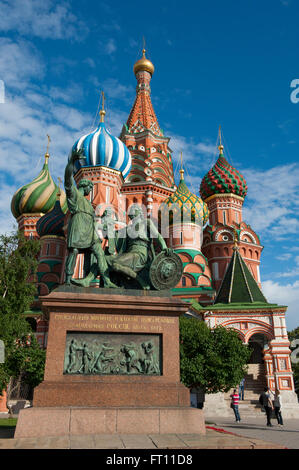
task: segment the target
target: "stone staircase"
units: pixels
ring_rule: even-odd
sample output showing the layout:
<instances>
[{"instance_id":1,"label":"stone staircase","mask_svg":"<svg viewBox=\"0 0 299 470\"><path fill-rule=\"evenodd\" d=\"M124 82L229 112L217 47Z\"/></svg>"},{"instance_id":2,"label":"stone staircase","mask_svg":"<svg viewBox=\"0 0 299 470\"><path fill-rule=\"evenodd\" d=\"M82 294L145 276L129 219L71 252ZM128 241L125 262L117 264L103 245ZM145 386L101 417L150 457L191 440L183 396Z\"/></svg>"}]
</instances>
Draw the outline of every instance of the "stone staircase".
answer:
<instances>
[{"instance_id":1,"label":"stone staircase","mask_svg":"<svg viewBox=\"0 0 299 470\"><path fill-rule=\"evenodd\" d=\"M245 383L244 400L239 401L239 409L241 417L252 416L252 417L261 415L261 407L259 403L259 396L262 392L266 385L265 372L265 368L264 364L248 364L248 372L245 378ZM233 390L232 390L225 394L225 402L226 400L229 408L230 405L230 395Z\"/></svg>"}]
</instances>

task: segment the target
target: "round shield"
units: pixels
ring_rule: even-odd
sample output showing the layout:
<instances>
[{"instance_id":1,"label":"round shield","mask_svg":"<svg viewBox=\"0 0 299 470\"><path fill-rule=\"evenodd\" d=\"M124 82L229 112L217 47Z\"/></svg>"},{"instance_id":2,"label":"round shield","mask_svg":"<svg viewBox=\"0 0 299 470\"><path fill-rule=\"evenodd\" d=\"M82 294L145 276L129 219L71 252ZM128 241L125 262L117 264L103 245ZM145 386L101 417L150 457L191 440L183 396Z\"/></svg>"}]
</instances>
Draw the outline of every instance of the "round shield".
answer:
<instances>
[{"instance_id":1,"label":"round shield","mask_svg":"<svg viewBox=\"0 0 299 470\"><path fill-rule=\"evenodd\" d=\"M183 272L183 264L180 257L175 253L171 251L168 255L164 252L160 252L155 258L150 266L149 275L152 284L155 289L159 290L170 289L175 287L179 282Z\"/></svg>"}]
</instances>

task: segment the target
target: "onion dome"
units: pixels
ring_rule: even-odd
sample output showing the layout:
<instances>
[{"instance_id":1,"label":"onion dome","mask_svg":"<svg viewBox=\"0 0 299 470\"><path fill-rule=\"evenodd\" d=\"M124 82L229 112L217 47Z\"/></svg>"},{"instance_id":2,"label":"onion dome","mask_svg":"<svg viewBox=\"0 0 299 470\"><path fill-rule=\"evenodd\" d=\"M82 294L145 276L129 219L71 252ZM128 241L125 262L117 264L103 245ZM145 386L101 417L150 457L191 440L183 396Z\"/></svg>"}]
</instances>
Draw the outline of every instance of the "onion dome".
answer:
<instances>
[{"instance_id":1,"label":"onion dome","mask_svg":"<svg viewBox=\"0 0 299 470\"><path fill-rule=\"evenodd\" d=\"M152 76L154 72L154 66L151 61L146 58L145 55L146 50L144 48L142 52L143 53L143 57L137 61L134 65L133 69L135 76L138 72L142 71L146 71L150 73L151 75Z\"/></svg>"},{"instance_id":2,"label":"onion dome","mask_svg":"<svg viewBox=\"0 0 299 470\"><path fill-rule=\"evenodd\" d=\"M130 152L124 143L119 139L111 134L107 129L104 123L105 110L103 108L100 112L101 117L99 127L89 134L87 134L78 139L73 146L71 151L83 149L86 159L84 160L77 161L75 165L76 171L83 167L89 167L100 166L120 171L125 179L128 175L131 169L132 161Z\"/></svg>"},{"instance_id":3,"label":"onion dome","mask_svg":"<svg viewBox=\"0 0 299 470\"><path fill-rule=\"evenodd\" d=\"M180 171L181 178L179 184L175 193L165 200L160 207L160 212L163 221L163 213L169 213L169 222L171 226L175 222L191 222L201 226L203 226L208 222L209 216L208 206L201 198L193 194L188 188L184 180L184 171L182 168ZM176 214L179 210L180 214Z\"/></svg>"},{"instance_id":4,"label":"onion dome","mask_svg":"<svg viewBox=\"0 0 299 470\"><path fill-rule=\"evenodd\" d=\"M59 236L64 237L65 235L63 230L64 224L65 214L61 208L60 199L60 193L58 191L55 204L51 211L48 212L43 216L39 219L36 225L36 230L39 236L40 237L48 235L55 236Z\"/></svg>"},{"instance_id":5,"label":"onion dome","mask_svg":"<svg viewBox=\"0 0 299 470\"><path fill-rule=\"evenodd\" d=\"M219 157L216 163L204 177L201 182L200 191L201 196L204 200L211 196L216 194L231 193L239 196L243 198L247 195L247 184L245 179L241 173L228 163L223 154L223 145L218 146L220 152Z\"/></svg>"},{"instance_id":6,"label":"onion dome","mask_svg":"<svg viewBox=\"0 0 299 470\"><path fill-rule=\"evenodd\" d=\"M45 162L41 171L37 177L31 182L18 189L13 196L11 204L11 211L15 218L18 218L20 215L28 213L46 213L54 207L56 200L57 193L59 192L59 187L54 182L49 171L48 164L49 154L45 153ZM61 191L60 200L60 205L65 213L67 210L67 205L65 191Z\"/></svg>"}]
</instances>

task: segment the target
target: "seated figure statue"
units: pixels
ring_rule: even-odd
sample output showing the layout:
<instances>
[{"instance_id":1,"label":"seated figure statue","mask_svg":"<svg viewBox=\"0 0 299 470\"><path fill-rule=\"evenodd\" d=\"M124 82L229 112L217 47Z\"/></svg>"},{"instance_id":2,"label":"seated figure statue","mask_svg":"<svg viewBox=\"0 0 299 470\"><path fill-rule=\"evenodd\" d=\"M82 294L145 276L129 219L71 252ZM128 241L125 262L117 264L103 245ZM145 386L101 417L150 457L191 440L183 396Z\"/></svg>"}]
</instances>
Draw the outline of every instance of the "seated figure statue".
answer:
<instances>
[{"instance_id":1,"label":"seated figure statue","mask_svg":"<svg viewBox=\"0 0 299 470\"><path fill-rule=\"evenodd\" d=\"M118 252L116 255L106 256L110 271L121 274L131 279L136 280L143 289L151 289L150 281L140 273L150 262L153 258L152 245L153 239L155 239L163 252L168 255L172 250L168 248L164 239L158 231L151 219L147 219L144 215L141 207L135 204L129 210L128 216L130 220L130 224L126 228L126 235L122 238L118 235Z\"/></svg>"}]
</instances>

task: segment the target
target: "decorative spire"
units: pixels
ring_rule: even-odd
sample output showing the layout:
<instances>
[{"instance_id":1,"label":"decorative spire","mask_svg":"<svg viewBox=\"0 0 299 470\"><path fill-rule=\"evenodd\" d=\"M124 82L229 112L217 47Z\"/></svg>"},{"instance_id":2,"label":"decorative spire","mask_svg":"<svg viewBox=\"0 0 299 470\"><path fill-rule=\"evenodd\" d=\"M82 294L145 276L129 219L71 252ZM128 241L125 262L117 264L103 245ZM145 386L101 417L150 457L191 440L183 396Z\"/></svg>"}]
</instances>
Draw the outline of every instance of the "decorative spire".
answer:
<instances>
[{"instance_id":1,"label":"decorative spire","mask_svg":"<svg viewBox=\"0 0 299 470\"><path fill-rule=\"evenodd\" d=\"M215 304L246 303L253 303L257 302L265 304L268 303L257 283L239 252L239 250L234 248L233 254L224 276L221 286L215 300Z\"/></svg>"},{"instance_id":2,"label":"decorative spire","mask_svg":"<svg viewBox=\"0 0 299 470\"><path fill-rule=\"evenodd\" d=\"M150 85L151 77L154 71L154 66L145 56L145 49L143 49L143 57L134 64L134 71L137 81L136 94L136 98L127 121L126 127L129 133L144 132L145 130L149 130L154 134L163 137L163 133L159 125L151 100L151 92ZM142 72L148 72L146 73L140 73Z\"/></svg>"},{"instance_id":3,"label":"decorative spire","mask_svg":"<svg viewBox=\"0 0 299 470\"><path fill-rule=\"evenodd\" d=\"M181 163L180 174L181 180L184 180L184 176L183 163L183 156L181 151Z\"/></svg>"},{"instance_id":4,"label":"decorative spire","mask_svg":"<svg viewBox=\"0 0 299 470\"><path fill-rule=\"evenodd\" d=\"M233 228L234 232L234 243L233 250L239 250L238 245L238 236L236 228Z\"/></svg>"},{"instance_id":5,"label":"decorative spire","mask_svg":"<svg viewBox=\"0 0 299 470\"><path fill-rule=\"evenodd\" d=\"M45 155L45 163L48 164L48 159L50 158L49 151L49 147L51 140L50 136L47 134L48 141L47 146L47 147Z\"/></svg>"},{"instance_id":6,"label":"decorative spire","mask_svg":"<svg viewBox=\"0 0 299 470\"><path fill-rule=\"evenodd\" d=\"M221 126L219 126L219 144L218 148L221 156L223 154L223 150L224 148L222 144L221 133Z\"/></svg>"},{"instance_id":7,"label":"decorative spire","mask_svg":"<svg viewBox=\"0 0 299 470\"><path fill-rule=\"evenodd\" d=\"M103 91L101 92L102 98L102 109L100 111L100 122L104 122L104 120L106 112L104 108L105 100L105 96Z\"/></svg>"}]
</instances>

